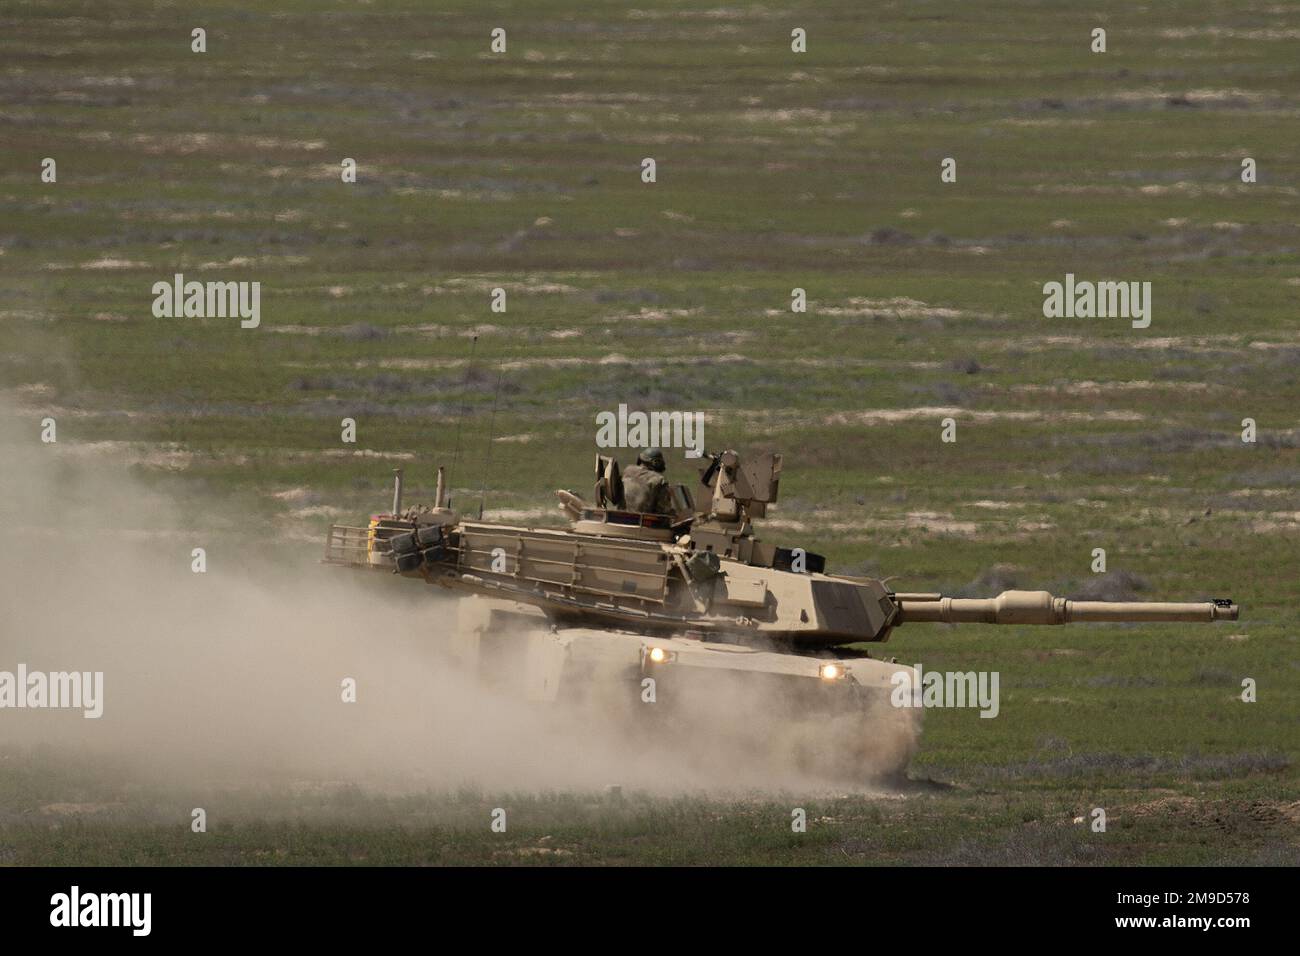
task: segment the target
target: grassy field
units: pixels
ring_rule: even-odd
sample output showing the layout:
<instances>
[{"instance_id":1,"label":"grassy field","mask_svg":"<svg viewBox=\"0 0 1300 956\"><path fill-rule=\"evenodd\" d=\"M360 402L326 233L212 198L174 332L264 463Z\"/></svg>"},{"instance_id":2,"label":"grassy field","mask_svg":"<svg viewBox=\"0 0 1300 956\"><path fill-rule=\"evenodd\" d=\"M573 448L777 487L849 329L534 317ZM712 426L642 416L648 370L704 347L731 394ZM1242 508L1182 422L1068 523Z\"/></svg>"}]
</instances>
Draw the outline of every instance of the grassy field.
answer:
<instances>
[{"instance_id":1,"label":"grassy field","mask_svg":"<svg viewBox=\"0 0 1300 956\"><path fill-rule=\"evenodd\" d=\"M127 775L81 779L56 751L0 754L0 863L1292 863L1300 862L1300 322L1299 10L1272 1L1091 4L1086 12L1046 1L783 5L407 2L166 5L46 0L0 10L0 379L6 406L36 438L43 416L57 418L60 447L92 444L127 457L137 480L188 504L198 525L236 509L275 523L282 551L313 562L326 524L383 506L392 467L404 467L416 498L430 494L434 466L455 460L454 496L553 524L552 488L586 486L597 412L617 408L704 410L708 447L782 451L786 469L766 537L826 553L831 570L896 577L899 589L993 594L1013 584L1066 594L1180 600L1232 596L1244 609L1238 625L900 629L887 651L931 670L999 670L1002 715L932 711L910 789L893 798L757 795L742 800L461 791L392 797L357 789L230 794L227 821L200 843L174 817L189 793L142 794ZM180 272L188 279L260 281L263 321L153 318L151 285ZM1153 321L1044 318L1042 285L1066 277L1152 282ZM511 807L510 835L489 833L486 813ZM808 808L809 833L790 833L790 807ZM1074 821L1105 806L1108 833ZM342 418L357 420L358 445L339 443ZM508 30L507 53L488 52L493 27ZM1089 52L1091 29L1107 29L1107 53ZM792 28L807 29L808 53L790 52ZM57 159L57 183L40 182L42 158ZM790 312L792 288L807 289L807 313ZM1243 678L1258 682L1258 703L1239 701ZM1089 571L1097 547L1106 549L1109 576ZM207 29L207 53L189 51L195 26ZM339 181L344 157L357 160L357 183ZM942 418L956 419L958 441L940 442ZM642 158L657 160L657 183L641 182ZM940 182L943 158L957 159L957 182ZM491 312L494 287L507 290L508 312ZM1242 419L1257 421L1258 442L1242 442ZM1240 180L1245 157L1257 161L1258 182Z\"/></svg>"}]
</instances>

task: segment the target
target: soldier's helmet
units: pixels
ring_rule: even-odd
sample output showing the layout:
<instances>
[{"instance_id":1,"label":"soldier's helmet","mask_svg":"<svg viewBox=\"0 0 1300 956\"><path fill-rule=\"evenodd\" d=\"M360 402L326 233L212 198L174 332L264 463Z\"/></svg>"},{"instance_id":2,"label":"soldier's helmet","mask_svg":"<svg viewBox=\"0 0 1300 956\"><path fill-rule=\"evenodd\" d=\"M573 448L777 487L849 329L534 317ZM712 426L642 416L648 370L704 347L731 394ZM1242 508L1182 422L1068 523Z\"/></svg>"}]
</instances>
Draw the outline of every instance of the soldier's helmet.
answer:
<instances>
[{"instance_id":1,"label":"soldier's helmet","mask_svg":"<svg viewBox=\"0 0 1300 956\"><path fill-rule=\"evenodd\" d=\"M649 448L638 454L637 463L661 473L665 471L666 467L664 456L661 450L657 448Z\"/></svg>"}]
</instances>

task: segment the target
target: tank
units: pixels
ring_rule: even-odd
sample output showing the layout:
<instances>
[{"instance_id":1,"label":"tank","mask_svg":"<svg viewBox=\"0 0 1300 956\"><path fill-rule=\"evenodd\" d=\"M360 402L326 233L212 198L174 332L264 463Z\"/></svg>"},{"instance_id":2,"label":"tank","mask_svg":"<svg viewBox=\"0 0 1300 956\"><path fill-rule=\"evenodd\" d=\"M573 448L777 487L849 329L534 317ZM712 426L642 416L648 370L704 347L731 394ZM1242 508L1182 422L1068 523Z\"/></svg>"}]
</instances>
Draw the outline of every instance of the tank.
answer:
<instances>
[{"instance_id":1,"label":"tank","mask_svg":"<svg viewBox=\"0 0 1300 956\"><path fill-rule=\"evenodd\" d=\"M400 471L395 478L392 508L361 525L333 525L327 535L325 563L394 574L464 595L446 651L470 677L539 703L563 702L616 713L630 732L709 734L730 752L786 761L795 769L832 780L867 782L901 777L919 741L923 707L910 706L899 688L920 686L920 673L876 651L897 628L923 624L1048 625L1093 622L1189 623L1237 620L1239 607L1226 598L1194 603L1073 601L1041 591L1013 590L979 599L894 591L885 580L828 573L823 555L757 538L753 525L778 498L781 455L704 454L698 484L673 486L671 515L626 511L619 464L597 454L591 501L568 489L555 492L569 527L530 527L463 518L449 506L445 470L439 467L433 504L405 509Z\"/></svg>"}]
</instances>

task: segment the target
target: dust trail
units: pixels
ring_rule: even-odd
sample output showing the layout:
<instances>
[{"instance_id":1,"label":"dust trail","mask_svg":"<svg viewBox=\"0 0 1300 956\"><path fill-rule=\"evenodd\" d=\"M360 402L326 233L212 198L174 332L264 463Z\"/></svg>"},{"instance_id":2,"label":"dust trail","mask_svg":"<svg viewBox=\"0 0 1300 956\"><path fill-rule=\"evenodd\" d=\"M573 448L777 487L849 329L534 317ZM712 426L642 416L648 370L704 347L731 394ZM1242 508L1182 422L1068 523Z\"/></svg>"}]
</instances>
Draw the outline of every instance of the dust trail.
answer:
<instances>
[{"instance_id":1,"label":"dust trail","mask_svg":"<svg viewBox=\"0 0 1300 956\"><path fill-rule=\"evenodd\" d=\"M93 452L72 442L40 443L39 414L2 409L0 441L0 670L103 671L103 717L85 720L80 711L0 709L0 747L50 745L113 760L143 781L194 784L354 783L379 790L427 788L596 789L612 783L653 792L807 789L811 782L773 767L693 745L664 747L627 737L598 720L560 727L526 703L490 696L449 666L437 649L456 622L455 603L414 582L318 565L318 549L304 544L300 559L285 561L274 526L221 532L223 514L181 505L131 479L114 450ZM193 573L191 551L206 548L207 573ZM357 703L342 702L343 679L356 680Z\"/></svg>"}]
</instances>

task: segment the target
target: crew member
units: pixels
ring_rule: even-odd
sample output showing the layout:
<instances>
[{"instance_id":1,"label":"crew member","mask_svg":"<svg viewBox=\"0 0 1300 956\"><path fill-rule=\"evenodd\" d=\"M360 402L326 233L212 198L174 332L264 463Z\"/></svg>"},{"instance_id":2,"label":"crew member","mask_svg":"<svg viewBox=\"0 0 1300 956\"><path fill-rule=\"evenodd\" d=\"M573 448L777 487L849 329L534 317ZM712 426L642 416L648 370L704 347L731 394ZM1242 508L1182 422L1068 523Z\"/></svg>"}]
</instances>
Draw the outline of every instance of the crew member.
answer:
<instances>
[{"instance_id":1,"label":"crew member","mask_svg":"<svg viewBox=\"0 0 1300 956\"><path fill-rule=\"evenodd\" d=\"M666 466L662 451L657 448L648 448L638 455L636 464L627 467L622 473L625 506L627 510L645 513L670 515L674 513L671 490L664 474Z\"/></svg>"}]
</instances>

